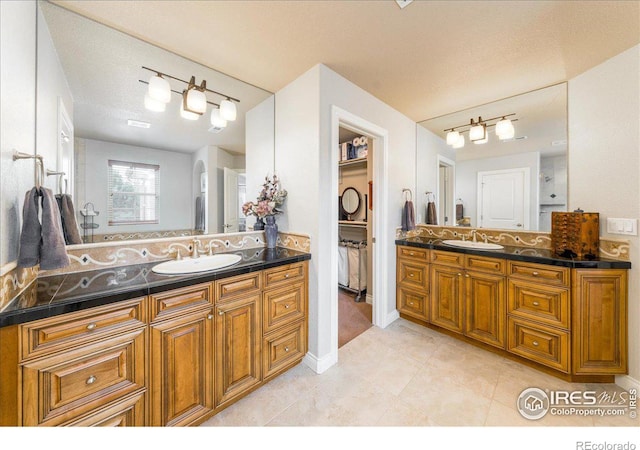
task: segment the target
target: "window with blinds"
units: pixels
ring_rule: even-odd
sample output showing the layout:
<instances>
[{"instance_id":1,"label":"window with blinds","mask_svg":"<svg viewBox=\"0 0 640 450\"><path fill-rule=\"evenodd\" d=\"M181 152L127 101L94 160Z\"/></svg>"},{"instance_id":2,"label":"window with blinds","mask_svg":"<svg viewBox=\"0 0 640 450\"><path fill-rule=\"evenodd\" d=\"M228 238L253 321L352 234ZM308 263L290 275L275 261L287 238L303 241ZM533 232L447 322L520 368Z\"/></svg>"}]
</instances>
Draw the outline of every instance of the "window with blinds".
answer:
<instances>
[{"instance_id":1,"label":"window with blinds","mask_svg":"<svg viewBox=\"0 0 640 450\"><path fill-rule=\"evenodd\" d=\"M155 165L121 161L109 160L108 189L108 225L135 224L157 224L159 216L160 165Z\"/></svg>"}]
</instances>

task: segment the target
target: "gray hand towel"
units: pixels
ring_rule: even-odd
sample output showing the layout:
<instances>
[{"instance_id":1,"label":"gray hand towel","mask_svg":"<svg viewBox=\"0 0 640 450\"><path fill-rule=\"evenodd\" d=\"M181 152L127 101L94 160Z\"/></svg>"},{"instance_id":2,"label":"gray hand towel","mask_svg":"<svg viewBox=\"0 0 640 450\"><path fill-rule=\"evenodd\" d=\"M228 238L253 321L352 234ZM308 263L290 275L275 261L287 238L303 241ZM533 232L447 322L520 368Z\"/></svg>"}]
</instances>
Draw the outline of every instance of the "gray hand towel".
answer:
<instances>
[{"instance_id":1,"label":"gray hand towel","mask_svg":"<svg viewBox=\"0 0 640 450\"><path fill-rule=\"evenodd\" d=\"M437 219L436 206L434 202L428 202L427 206L426 223L429 224L433 225L437 225Z\"/></svg>"},{"instance_id":2,"label":"gray hand towel","mask_svg":"<svg viewBox=\"0 0 640 450\"><path fill-rule=\"evenodd\" d=\"M402 231L409 231L415 229L415 221L414 210L412 201L406 201L403 209L401 223Z\"/></svg>"},{"instance_id":3,"label":"gray hand towel","mask_svg":"<svg viewBox=\"0 0 640 450\"><path fill-rule=\"evenodd\" d=\"M82 241L76 219L76 217L72 199L70 195L64 194L55 196L59 207L62 225L66 245L82 244Z\"/></svg>"},{"instance_id":4,"label":"gray hand towel","mask_svg":"<svg viewBox=\"0 0 640 450\"><path fill-rule=\"evenodd\" d=\"M32 267L38 264L40 259L41 235L41 225L39 219L39 203L40 201L38 188L34 188L26 192L23 210L23 220L17 264L20 268Z\"/></svg>"},{"instance_id":5,"label":"gray hand towel","mask_svg":"<svg viewBox=\"0 0 640 450\"><path fill-rule=\"evenodd\" d=\"M69 265L69 259L65 247L65 241L60 213L57 202L52 191L45 188L40 188L42 199L42 218L40 260L40 268L46 270L62 268Z\"/></svg>"},{"instance_id":6,"label":"gray hand towel","mask_svg":"<svg viewBox=\"0 0 640 450\"><path fill-rule=\"evenodd\" d=\"M198 231L204 231L205 227L205 217L204 202L204 198L201 194L200 196L196 197L195 218L195 229Z\"/></svg>"}]
</instances>

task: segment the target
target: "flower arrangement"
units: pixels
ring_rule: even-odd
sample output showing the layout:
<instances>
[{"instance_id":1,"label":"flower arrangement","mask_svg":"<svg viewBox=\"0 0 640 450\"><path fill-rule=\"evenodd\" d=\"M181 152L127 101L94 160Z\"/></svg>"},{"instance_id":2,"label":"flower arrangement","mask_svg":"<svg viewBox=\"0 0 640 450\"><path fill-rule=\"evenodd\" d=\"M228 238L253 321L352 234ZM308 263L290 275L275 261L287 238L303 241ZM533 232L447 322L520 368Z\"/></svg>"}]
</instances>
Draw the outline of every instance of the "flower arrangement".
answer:
<instances>
[{"instance_id":1,"label":"flower arrangement","mask_svg":"<svg viewBox=\"0 0 640 450\"><path fill-rule=\"evenodd\" d=\"M287 196L287 191L280 188L280 182L276 175L271 178L265 176L265 183L263 184L263 188L255 202L252 201L244 203L242 207L243 214L246 216L253 215L259 218L263 218L269 216L273 216L284 212L279 207L283 204Z\"/></svg>"}]
</instances>

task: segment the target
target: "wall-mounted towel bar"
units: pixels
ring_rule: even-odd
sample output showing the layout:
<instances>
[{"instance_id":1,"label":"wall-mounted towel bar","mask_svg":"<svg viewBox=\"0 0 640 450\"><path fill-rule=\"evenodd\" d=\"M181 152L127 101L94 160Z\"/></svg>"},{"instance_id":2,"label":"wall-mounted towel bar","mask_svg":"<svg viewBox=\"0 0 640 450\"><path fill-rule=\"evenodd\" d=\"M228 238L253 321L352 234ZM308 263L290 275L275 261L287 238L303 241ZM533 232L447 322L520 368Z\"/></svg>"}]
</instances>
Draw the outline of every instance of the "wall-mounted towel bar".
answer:
<instances>
[{"instance_id":1,"label":"wall-mounted towel bar","mask_svg":"<svg viewBox=\"0 0 640 450\"><path fill-rule=\"evenodd\" d=\"M61 171L53 171L49 169L46 169L46 176L59 176L58 183L58 188L59 194L67 194L68 186L68 180L63 177L67 174L66 173ZM65 185L64 191L62 187L63 183L63 179L64 181L64 187Z\"/></svg>"},{"instance_id":2,"label":"wall-mounted towel bar","mask_svg":"<svg viewBox=\"0 0 640 450\"><path fill-rule=\"evenodd\" d=\"M402 191L405 201L412 201L412 193L411 189L405 188L403 188Z\"/></svg>"},{"instance_id":3,"label":"wall-mounted towel bar","mask_svg":"<svg viewBox=\"0 0 640 450\"><path fill-rule=\"evenodd\" d=\"M42 185L44 181L45 173L43 159L42 155L36 154L31 154L20 152L14 149L13 154L13 159L14 161L22 159L36 159L35 186L39 189Z\"/></svg>"}]
</instances>

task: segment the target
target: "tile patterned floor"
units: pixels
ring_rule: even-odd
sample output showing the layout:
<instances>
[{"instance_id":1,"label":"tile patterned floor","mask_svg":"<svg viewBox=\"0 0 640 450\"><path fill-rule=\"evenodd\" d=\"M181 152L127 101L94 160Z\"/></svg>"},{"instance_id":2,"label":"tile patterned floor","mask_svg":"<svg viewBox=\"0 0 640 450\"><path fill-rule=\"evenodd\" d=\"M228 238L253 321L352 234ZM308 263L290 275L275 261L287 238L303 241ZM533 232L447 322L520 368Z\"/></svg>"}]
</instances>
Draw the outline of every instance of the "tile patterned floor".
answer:
<instances>
[{"instance_id":1,"label":"tile patterned floor","mask_svg":"<svg viewBox=\"0 0 640 450\"><path fill-rule=\"evenodd\" d=\"M546 416L537 422L524 419L516 409L516 399L524 388L531 387L553 390L591 390L611 392L624 392L618 385L568 383L421 326L399 319L385 329L373 327L339 349L339 363L320 375L301 364L210 419L202 426L368 426L373 427L414 426L496 426L639 427L640 421L624 417Z\"/></svg>"}]
</instances>

